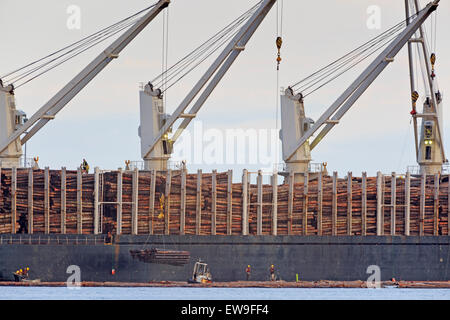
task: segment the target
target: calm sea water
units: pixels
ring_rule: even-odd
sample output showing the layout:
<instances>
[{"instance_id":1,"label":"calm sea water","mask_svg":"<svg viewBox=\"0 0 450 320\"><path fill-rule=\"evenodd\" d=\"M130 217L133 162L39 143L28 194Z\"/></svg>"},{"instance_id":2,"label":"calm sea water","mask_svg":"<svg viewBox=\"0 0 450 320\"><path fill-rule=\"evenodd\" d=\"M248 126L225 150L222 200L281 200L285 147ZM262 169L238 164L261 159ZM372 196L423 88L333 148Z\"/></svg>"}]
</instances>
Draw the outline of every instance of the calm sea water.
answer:
<instances>
[{"instance_id":1,"label":"calm sea water","mask_svg":"<svg viewBox=\"0 0 450 320\"><path fill-rule=\"evenodd\" d=\"M301 288L111 288L99 287L77 288L73 289L64 287L0 287L0 300L18 299L23 300L74 300L151 300L337 300L439 300L450 300L450 289L409 289L387 288L375 289L353 288L334 288L330 289L318 288L307 289Z\"/></svg>"}]
</instances>

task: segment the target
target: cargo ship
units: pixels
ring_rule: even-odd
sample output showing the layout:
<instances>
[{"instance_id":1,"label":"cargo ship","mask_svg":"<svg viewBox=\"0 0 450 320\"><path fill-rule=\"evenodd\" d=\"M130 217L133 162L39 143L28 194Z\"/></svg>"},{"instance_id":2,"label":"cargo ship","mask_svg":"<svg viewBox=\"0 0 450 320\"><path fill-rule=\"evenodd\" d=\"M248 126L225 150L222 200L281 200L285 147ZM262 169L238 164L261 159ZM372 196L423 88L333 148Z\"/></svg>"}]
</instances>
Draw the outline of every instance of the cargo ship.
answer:
<instances>
[{"instance_id":1,"label":"cargo ship","mask_svg":"<svg viewBox=\"0 0 450 320\"><path fill-rule=\"evenodd\" d=\"M148 24L169 5L170 0L162 0L148 8L82 41L86 47L104 37L128 29L30 118L15 108L14 97L16 89L27 82L26 78L18 86L3 76L0 85L0 162L0 280L12 281L15 270L28 267L31 278L47 281L66 281L77 266L82 281L146 282L151 281L188 281L195 263L200 260L207 262L215 282L245 280L247 265L252 266L252 281L269 280L269 267L274 264L277 280L366 280L378 269L379 280L449 281L450 239L449 235L450 191L442 131L442 94L437 88L434 54L430 54L423 39L423 24L437 8L439 1L433 1L421 10L418 1L406 4L406 20L353 51L351 58L347 55L319 71L330 69L323 81L355 63L363 60L376 44L381 52L355 81L316 122L306 117L304 103L307 95L318 88L301 87L319 75L315 74L289 87L281 96L281 138L284 164L282 170L269 172L243 170L241 182L233 181L233 170L189 173L184 163L172 169L168 166L174 143L188 125L246 45L276 1L262 0L182 61L192 63L210 53L206 48L223 49L205 74L171 115L165 113L164 93L170 85L164 82L170 72L181 72L176 67L168 69L155 79L142 86L140 93L140 129L142 168L127 161L125 169L103 170L97 167L91 173L85 164L76 170L39 168L37 159L29 166L21 164L22 145L51 120L80 91ZM411 80L412 104L418 170L371 177L364 172L358 177L349 172L341 178L336 171L329 175L325 162L313 170L310 152L338 122L406 44L409 50L411 74L416 70L412 51L416 45L421 50L430 94L425 96L421 114L415 108L420 95ZM182 265L141 262L131 253L150 248L189 252L190 260ZM277 63L280 63L281 37L277 37ZM268 175L271 183L263 183L263 177ZM199 99L186 111L198 94Z\"/></svg>"}]
</instances>

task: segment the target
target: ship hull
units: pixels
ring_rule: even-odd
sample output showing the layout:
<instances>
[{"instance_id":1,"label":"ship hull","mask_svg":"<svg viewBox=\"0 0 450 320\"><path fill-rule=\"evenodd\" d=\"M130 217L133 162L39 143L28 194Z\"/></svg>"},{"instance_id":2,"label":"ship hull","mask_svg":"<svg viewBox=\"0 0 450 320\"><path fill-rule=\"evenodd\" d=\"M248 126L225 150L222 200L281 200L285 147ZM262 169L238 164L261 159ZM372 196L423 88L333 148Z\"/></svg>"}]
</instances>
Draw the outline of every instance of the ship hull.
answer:
<instances>
[{"instance_id":1,"label":"ship hull","mask_svg":"<svg viewBox=\"0 0 450 320\"><path fill-rule=\"evenodd\" d=\"M371 236L362 237L356 236L323 237L305 236L144 236L122 236L114 238L112 244L105 244L102 238L93 236L35 235L3 235L0 246L0 277L4 280L13 280L12 273L19 268L28 266L30 270L30 278L46 281L65 281L74 273L68 266L74 265L79 267L81 281L107 281L130 282L167 281L186 281L191 275L195 261L199 259L208 263L215 281L237 281L246 279L245 268L251 264L251 280L269 280L269 266L274 263L277 279L295 281L297 273L300 280L366 280L373 272L373 268L368 272L369 266L379 266L381 280L389 280L393 278L400 280L430 281L449 280L450 270L450 236L409 237ZM190 251L191 257L190 262L184 266L175 266L143 263L131 257L129 250L152 247Z\"/></svg>"}]
</instances>

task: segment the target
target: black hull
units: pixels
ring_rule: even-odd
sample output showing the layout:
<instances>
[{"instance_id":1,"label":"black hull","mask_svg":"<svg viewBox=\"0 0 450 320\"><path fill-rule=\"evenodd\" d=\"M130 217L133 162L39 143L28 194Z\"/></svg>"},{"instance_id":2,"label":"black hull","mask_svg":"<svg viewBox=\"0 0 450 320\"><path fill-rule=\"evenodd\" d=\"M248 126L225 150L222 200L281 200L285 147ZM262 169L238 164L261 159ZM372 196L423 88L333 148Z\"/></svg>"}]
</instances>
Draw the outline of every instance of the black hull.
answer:
<instances>
[{"instance_id":1,"label":"black hull","mask_svg":"<svg viewBox=\"0 0 450 320\"><path fill-rule=\"evenodd\" d=\"M251 280L269 280L269 266L275 264L277 278L288 281L294 281L297 273L300 280L365 280L371 275L367 273L367 268L372 265L380 266L382 280L394 279L399 280L432 281L450 280L450 237L446 236L407 237L373 236L360 237L356 236L221 236L121 236L113 239L113 244L104 244L103 237L86 236L44 235L2 235L0 242L0 279L13 281L13 272L22 267L30 267L30 278L45 281L67 281L68 277L67 268L72 264L80 267L82 281L146 282L151 281L187 281L192 275L193 265L198 258L208 263L215 281L237 281L246 279L245 267L250 264L252 268ZM152 247L191 251L191 261L185 266L176 266L143 263L131 257L129 250Z\"/></svg>"}]
</instances>

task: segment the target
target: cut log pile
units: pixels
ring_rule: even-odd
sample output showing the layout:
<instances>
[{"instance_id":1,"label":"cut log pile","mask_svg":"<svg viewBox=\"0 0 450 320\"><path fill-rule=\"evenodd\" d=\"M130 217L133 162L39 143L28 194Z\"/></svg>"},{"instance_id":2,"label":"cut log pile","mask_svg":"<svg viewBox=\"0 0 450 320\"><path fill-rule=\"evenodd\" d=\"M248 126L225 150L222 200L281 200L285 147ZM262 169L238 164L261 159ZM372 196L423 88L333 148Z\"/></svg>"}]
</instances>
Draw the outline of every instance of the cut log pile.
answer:
<instances>
[{"instance_id":1,"label":"cut log pile","mask_svg":"<svg viewBox=\"0 0 450 320\"><path fill-rule=\"evenodd\" d=\"M133 259L137 259L140 261L147 263L151 263L166 264L171 265L180 266L184 265L188 263L190 258L190 252L186 251L168 250L164 249L150 248L152 249L134 250L130 250L130 253Z\"/></svg>"},{"instance_id":2,"label":"cut log pile","mask_svg":"<svg viewBox=\"0 0 450 320\"><path fill-rule=\"evenodd\" d=\"M378 224L381 229L378 234L394 235L432 235L449 235L449 187L448 176L411 177L409 189L405 176L390 175L375 177L338 177L310 175L306 187L303 179L298 183L288 183L278 184L276 197L272 184L250 183L246 186L241 183L232 183L232 172L187 174L180 171L161 173L146 171L110 171L100 172L96 181L95 174L82 174L77 171L46 170L14 169L1 168L0 189L0 233L49 233L94 234L96 197L97 192L98 220L98 233L144 234L237 235L245 234L243 217L248 217L248 235L376 235ZM409 226L405 223L409 218Z\"/></svg>"}]
</instances>

